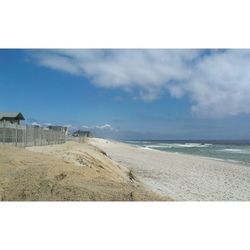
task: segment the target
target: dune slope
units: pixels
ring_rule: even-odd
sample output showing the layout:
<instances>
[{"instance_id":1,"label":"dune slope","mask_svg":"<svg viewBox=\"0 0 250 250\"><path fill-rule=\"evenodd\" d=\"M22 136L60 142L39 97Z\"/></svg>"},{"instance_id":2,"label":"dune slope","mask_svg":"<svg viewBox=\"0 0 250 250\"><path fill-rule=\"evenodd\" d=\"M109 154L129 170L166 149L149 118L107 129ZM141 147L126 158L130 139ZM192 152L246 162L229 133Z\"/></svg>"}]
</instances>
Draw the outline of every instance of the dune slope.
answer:
<instances>
[{"instance_id":1,"label":"dune slope","mask_svg":"<svg viewBox=\"0 0 250 250\"><path fill-rule=\"evenodd\" d=\"M145 189L140 182L134 179L133 174L126 168L114 162L106 156L104 152L95 147L89 145L85 143L69 142L65 144L37 147L32 147L25 149L8 146L0 146L0 200L5 201L104 201L118 201L141 200L168 200L168 198L159 196L156 194Z\"/></svg>"}]
</instances>

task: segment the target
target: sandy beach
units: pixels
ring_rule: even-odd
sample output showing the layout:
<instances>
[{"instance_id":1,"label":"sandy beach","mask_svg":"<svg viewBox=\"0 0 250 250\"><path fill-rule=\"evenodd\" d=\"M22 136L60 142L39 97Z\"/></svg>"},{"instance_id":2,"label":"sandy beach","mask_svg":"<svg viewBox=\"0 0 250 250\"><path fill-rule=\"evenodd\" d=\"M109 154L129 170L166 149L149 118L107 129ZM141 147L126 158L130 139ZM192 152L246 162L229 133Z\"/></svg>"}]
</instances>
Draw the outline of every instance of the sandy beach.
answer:
<instances>
[{"instance_id":1,"label":"sandy beach","mask_svg":"<svg viewBox=\"0 0 250 250\"><path fill-rule=\"evenodd\" d=\"M123 143L101 139L93 138L88 141L103 150L115 161L127 167L146 185L154 191L166 196L170 196L177 201L250 201L250 166L246 166L204 157L165 152L141 148Z\"/></svg>"},{"instance_id":2,"label":"sandy beach","mask_svg":"<svg viewBox=\"0 0 250 250\"><path fill-rule=\"evenodd\" d=\"M139 181L136 178L129 169L113 161L102 151L97 148L86 143L80 143L71 141L64 144L20 148L12 146L0 145L0 200L3 201L132 201L136 200L141 201L166 200L170 200L170 198L161 196L149 190Z\"/></svg>"},{"instance_id":3,"label":"sandy beach","mask_svg":"<svg viewBox=\"0 0 250 250\"><path fill-rule=\"evenodd\" d=\"M121 200L126 201L134 200L141 201L169 200L182 201L250 201L250 167L219 160L197 156L165 152L143 148L115 141L95 138L89 138L87 142L81 143L72 141L62 144L21 148L4 145L0 146L0 200L35 200L54 201L58 200L85 201L117 201Z\"/></svg>"}]
</instances>

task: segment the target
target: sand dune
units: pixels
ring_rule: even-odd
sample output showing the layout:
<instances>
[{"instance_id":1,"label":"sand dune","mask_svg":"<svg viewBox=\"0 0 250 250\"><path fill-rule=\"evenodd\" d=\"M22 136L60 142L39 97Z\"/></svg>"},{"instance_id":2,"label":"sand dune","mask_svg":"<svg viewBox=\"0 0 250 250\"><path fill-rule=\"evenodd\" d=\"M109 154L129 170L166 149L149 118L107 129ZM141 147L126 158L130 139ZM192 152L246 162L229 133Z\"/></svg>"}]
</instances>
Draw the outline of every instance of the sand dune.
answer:
<instances>
[{"instance_id":1,"label":"sand dune","mask_svg":"<svg viewBox=\"0 0 250 250\"><path fill-rule=\"evenodd\" d=\"M250 166L246 166L203 157L172 153L140 148L122 143L100 139L92 138L89 142L99 147L103 150L113 159L123 165L128 167L134 171L138 178L151 188L151 189L160 193L171 197L175 200L184 201L250 201Z\"/></svg>"},{"instance_id":2,"label":"sand dune","mask_svg":"<svg viewBox=\"0 0 250 250\"><path fill-rule=\"evenodd\" d=\"M29 201L33 200L46 201L60 201L64 200L69 201L106 201L153 200L169 200L148 190L139 182L135 180L131 171L114 162L106 156L104 152L95 147L89 145L85 143L68 142L65 144L36 147L31 147L26 149L7 146L0 146L0 200L19 201Z\"/></svg>"}]
</instances>

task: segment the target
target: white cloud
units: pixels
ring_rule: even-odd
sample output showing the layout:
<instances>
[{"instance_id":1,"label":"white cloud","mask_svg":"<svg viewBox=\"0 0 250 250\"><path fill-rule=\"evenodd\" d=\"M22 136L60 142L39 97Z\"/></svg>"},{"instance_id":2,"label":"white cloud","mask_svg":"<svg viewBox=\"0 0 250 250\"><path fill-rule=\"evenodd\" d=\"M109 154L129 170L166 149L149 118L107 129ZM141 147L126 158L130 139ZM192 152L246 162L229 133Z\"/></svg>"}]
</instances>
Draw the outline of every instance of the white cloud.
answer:
<instances>
[{"instance_id":1,"label":"white cloud","mask_svg":"<svg viewBox=\"0 0 250 250\"><path fill-rule=\"evenodd\" d=\"M136 98L140 98L146 101L151 101L160 97L165 92L169 92L173 97L178 98L185 96L190 97L191 107L193 112L204 116L221 116L245 114L250 114L250 50L213 50L208 53L203 50L130 50L54 50L34 52L33 57L42 65L54 69L63 71L71 74L82 75L90 79L92 83L98 86L106 88L118 88L134 93Z\"/></svg>"},{"instance_id":2,"label":"white cloud","mask_svg":"<svg viewBox=\"0 0 250 250\"><path fill-rule=\"evenodd\" d=\"M32 122L32 125L35 126L40 126L42 125L36 122Z\"/></svg>"},{"instance_id":3,"label":"white cloud","mask_svg":"<svg viewBox=\"0 0 250 250\"><path fill-rule=\"evenodd\" d=\"M114 130L114 129L111 125L107 124L103 125L96 125L95 128L100 129Z\"/></svg>"},{"instance_id":4,"label":"white cloud","mask_svg":"<svg viewBox=\"0 0 250 250\"><path fill-rule=\"evenodd\" d=\"M104 137L111 138L119 133L119 130L114 128L109 124L106 124L102 125L98 125L91 127L90 126L90 131L92 132L94 136L100 137Z\"/></svg>"}]
</instances>

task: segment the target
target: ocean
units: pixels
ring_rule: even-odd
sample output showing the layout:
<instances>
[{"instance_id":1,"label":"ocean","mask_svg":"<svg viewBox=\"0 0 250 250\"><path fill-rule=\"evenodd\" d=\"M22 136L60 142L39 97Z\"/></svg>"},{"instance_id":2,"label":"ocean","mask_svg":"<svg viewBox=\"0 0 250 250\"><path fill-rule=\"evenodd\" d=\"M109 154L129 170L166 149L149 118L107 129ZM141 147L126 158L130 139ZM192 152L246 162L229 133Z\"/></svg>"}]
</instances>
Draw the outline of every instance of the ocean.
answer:
<instances>
[{"instance_id":1,"label":"ocean","mask_svg":"<svg viewBox=\"0 0 250 250\"><path fill-rule=\"evenodd\" d=\"M175 141L171 140L164 140L159 141L155 140L131 140L123 142L131 144L141 147L149 149L186 154L203 156L212 158L221 159L233 162L238 162L246 164L250 164L250 141L213 141L197 140L193 141L189 140L179 140Z\"/></svg>"}]
</instances>

